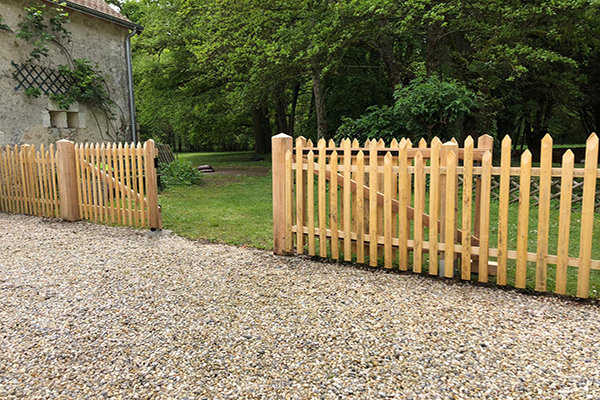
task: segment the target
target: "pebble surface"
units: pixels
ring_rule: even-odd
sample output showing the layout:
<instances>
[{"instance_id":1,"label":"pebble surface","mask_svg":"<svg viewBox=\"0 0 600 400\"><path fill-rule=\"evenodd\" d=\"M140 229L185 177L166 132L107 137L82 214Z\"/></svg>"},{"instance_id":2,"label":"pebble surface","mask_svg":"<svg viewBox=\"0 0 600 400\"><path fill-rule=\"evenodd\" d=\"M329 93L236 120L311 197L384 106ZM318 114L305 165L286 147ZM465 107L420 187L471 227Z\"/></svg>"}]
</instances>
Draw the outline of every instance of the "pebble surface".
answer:
<instances>
[{"instance_id":1,"label":"pebble surface","mask_svg":"<svg viewBox=\"0 0 600 400\"><path fill-rule=\"evenodd\" d=\"M206 244L170 235L147 236L147 231L4 214L0 214L0 398L55 399L410 399L600 399L600 308L597 303L581 303L556 297L530 296L500 289L447 282L409 274L402 275L341 264L312 261L305 257L277 257L266 251L224 245Z\"/></svg>"}]
</instances>

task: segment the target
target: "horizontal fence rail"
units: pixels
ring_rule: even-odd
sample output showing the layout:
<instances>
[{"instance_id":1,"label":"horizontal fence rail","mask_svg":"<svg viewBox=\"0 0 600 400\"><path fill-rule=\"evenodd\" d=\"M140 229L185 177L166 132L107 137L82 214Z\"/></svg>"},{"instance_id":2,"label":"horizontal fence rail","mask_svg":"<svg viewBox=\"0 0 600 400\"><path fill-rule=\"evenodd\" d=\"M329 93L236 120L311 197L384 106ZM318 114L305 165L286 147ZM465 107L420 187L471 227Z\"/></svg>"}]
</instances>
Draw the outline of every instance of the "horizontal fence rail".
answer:
<instances>
[{"instance_id":1,"label":"horizontal fence rail","mask_svg":"<svg viewBox=\"0 0 600 400\"><path fill-rule=\"evenodd\" d=\"M32 145L14 146L0 149L0 211L28 214L49 217L59 217L72 222L81 219L123 225L156 228L161 229L161 218L158 198L155 160L157 153L154 142L150 140L143 144L76 144L62 139L56 146L50 145L47 151L42 144L37 152Z\"/></svg>"},{"instance_id":2,"label":"horizontal fence rail","mask_svg":"<svg viewBox=\"0 0 600 400\"><path fill-rule=\"evenodd\" d=\"M387 148L381 140L368 141L363 148L357 141L344 140L338 145L320 140L315 147L311 141L299 137L294 144L290 136L280 135L273 137L273 164L274 250L276 254L306 254L408 271L507 285L566 294L568 285L570 293L583 298L589 297L592 273L600 280L600 261L592 257L595 224L598 190L598 138L594 133L588 140L584 168L575 168L573 152L565 152L560 169L552 166L552 138L548 135L543 139L539 166L534 166L531 153L525 150L517 167L511 164L512 140L507 136L502 142L497 166L492 165L493 139L487 135L480 137L476 145L469 136L461 149L455 140L443 144L436 137L429 145L422 140L414 148L410 140L392 141Z\"/></svg>"}]
</instances>

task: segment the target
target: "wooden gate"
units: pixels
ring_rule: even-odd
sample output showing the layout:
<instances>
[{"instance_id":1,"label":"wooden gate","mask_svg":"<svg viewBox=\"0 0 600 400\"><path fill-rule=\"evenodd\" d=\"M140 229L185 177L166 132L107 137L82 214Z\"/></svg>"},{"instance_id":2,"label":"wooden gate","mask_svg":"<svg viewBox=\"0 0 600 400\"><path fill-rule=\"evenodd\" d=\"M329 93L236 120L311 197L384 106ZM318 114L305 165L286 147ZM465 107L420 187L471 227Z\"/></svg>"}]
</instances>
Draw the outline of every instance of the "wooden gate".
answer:
<instances>
[{"instance_id":1,"label":"wooden gate","mask_svg":"<svg viewBox=\"0 0 600 400\"><path fill-rule=\"evenodd\" d=\"M143 144L76 144L62 139L56 146L50 145L48 151L42 145L38 151L31 145L16 146L0 149L0 210L49 217L58 217L71 221L82 219L107 223L161 229L161 217L158 199L155 159L157 154L154 142L150 140Z\"/></svg>"}]
</instances>

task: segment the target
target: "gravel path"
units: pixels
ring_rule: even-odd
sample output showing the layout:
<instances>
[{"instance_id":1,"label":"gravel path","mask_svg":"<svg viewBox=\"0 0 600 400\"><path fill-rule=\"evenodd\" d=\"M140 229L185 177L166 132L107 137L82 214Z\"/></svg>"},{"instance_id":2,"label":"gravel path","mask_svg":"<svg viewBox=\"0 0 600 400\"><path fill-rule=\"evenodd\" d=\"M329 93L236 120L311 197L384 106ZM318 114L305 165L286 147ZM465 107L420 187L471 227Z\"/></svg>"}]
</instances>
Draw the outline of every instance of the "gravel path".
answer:
<instances>
[{"instance_id":1,"label":"gravel path","mask_svg":"<svg viewBox=\"0 0 600 400\"><path fill-rule=\"evenodd\" d=\"M504 399L545 398L600 399L600 306L549 297L537 297L467 284L451 284L418 276L394 274L339 264L313 262L305 258L278 258L268 252L222 245L201 244L174 236L147 237L145 231L0 214L0 398L67 398L238 399L377 398L436 399L499 398Z\"/></svg>"}]
</instances>

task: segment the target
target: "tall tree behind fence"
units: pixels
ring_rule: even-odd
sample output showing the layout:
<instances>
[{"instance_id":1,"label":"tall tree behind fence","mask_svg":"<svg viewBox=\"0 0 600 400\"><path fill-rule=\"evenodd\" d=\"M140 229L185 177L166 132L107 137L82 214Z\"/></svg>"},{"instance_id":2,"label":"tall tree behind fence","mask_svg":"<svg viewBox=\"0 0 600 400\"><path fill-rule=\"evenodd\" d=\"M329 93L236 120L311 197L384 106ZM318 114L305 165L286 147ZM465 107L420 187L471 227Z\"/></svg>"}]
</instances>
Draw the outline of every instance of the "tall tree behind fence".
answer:
<instances>
[{"instance_id":1,"label":"tall tree behind fence","mask_svg":"<svg viewBox=\"0 0 600 400\"><path fill-rule=\"evenodd\" d=\"M47 151L42 145L38 151L32 145L14 146L0 149L0 210L4 211L49 217L59 217L69 221L75 221L81 219L124 225L154 228L161 228L161 217L158 199L155 160L157 154L154 142L150 140L144 144L76 144L62 139L57 144L56 148L51 144Z\"/></svg>"},{"instance_id":2,"label":"tall tree behind fence","mask_svg":"<svg viewBox=\"0 0 600 400\"><path fill-rule=\"evenodd\" d=\"M393 141L387 148L382 141L368 141L362 148L358 142L343 141L340 145L322 140L316 146L302 138L297 139L294 148L291 136L281 135L273 137L273 176L274 248L275 254L307 254L415 272L487 282L524 288L530 283L537 290L567 294L567 281L576 288L573 294L586 299L590 294L590 276L600 274L600 261L592 258L598 176L598 137L594 134L588 139L584 168L576 168L572 151L565 152L560 169L552 167L552 139L548 135L542 140L540 167L533 167L531 153L525 150L518 168L511 165L511 138L503 139L499 167L492 165L493 139L485 134L476 145L469 137L461 149L454 140L443 144L435 138L429 146L422 140L415 148L409 140ZM552 192L553 179L560 179L559 194ZM537 196L535 208L530 199L533 187ZM519 199L518 206L510 204L516 194ZM574 196L581 200L576 209L573 205Z\"/></svg>"}]
</instances>

